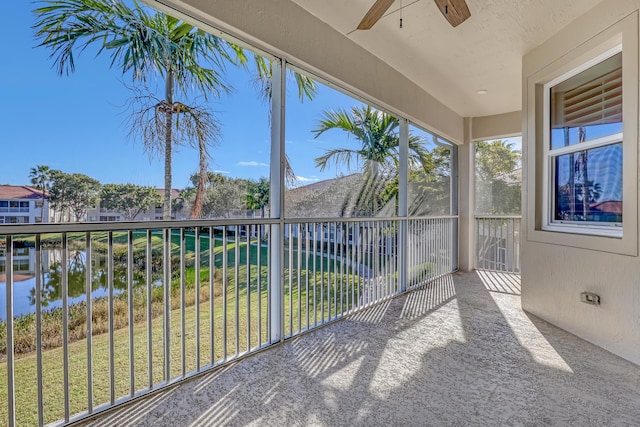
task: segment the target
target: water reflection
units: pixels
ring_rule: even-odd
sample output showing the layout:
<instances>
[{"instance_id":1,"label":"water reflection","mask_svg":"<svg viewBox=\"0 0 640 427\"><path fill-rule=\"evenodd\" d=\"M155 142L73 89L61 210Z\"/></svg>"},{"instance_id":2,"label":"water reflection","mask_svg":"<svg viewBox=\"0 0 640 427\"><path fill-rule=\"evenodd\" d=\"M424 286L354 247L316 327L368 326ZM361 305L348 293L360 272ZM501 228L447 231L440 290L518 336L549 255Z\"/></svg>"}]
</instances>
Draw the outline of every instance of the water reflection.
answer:
<instances>
[{"instance_id":1,"label":"water reflection","mask_svg":"<svg viewBox=\"0 0 640 427\"><path fill-rule=\"evenodd\" d=\"M63 250L59 247L40 251L42 269L41 278L42 287L41 300L43 309L54 309L62 306L62 288L65 271L67 275L69 304L73 304L86 300L86 279L90 264L92 298L102 297L108 295L108 256L94 251L89 261L85 250L67 249L66 267L63 263ZM36 292L35 268L37 252L34 247L15 249L14 254L14 279L13 283L14 305L14 317L35 312ZM118 294L126 290L128 281L127 268L127 253L120 255L114 254L113 267L113 280L114 292ZM6 320L6 294L5 257L0 257L0 320ZM146 282L146 259L134 257L133 268L133 287L143 286ZM152 280L156 283L160 278L160 265L152 265Z\"/></svg>"}]
</instances>

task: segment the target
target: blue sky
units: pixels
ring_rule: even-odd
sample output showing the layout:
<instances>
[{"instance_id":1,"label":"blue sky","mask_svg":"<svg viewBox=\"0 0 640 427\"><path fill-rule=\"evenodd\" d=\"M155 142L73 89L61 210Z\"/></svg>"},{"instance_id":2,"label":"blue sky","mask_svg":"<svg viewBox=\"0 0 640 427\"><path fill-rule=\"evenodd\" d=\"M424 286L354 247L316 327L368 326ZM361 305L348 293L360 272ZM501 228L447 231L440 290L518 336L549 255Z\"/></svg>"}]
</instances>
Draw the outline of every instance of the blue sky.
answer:
<instances>
[{"instance_id":1,"label":"blue sky","mask_svg":"<svg viewBox=\"0 0 640 427\"><path fill-rule=\"evenodd\" d=\"M11 40L4 45L3 57L12 59L0 62L0 88L3 94L2 134L1 138L3 161L0 170L0 184L24 185L29 183L29 169L40 164L67 172L83 173L97 179L102 183L130 183L164 187L163 159L160 155L150 159L141 142L129 138L127 101L133 96L126 86L131 84L131 76L123 75L117 67L109 69L110 59L106 53L98 57L88 51L76 58L76 72L68 76L57 76L46 48L38 47L31 28L34 22L32 11L37 5L26 1L10 1L6 6L8 18L0 29L3 40ZM256 179L269 176L269 141L268 104L258 99L250 73L229 66L226 76L234 89L231 94L209 101L220 124L222 135L218 144L211 149L212 157L210 168L228 176ZM338 131L328 132L314 140L311 130L316 128L322 111L333 108L348 108L360 102L320 84L319 94L311 101L300 102L293 92L287 98L286 150L301 185L350 172L333 166L322 172L315 168L314 159L332 147L356 147L355 142ZM189 176L197 170L197 150L182 146L173 152L173 188L182 188L189 185Z\"/></svg>"},{"instance_id":2,"label":"blue sky","mask_svg":"<svg viewBox=\"0 0 640 427\"><path fill-rule=\"evenodd\" d=\"M29 182L28 174L31 167L42 164L68 172L84 173L104 183L132 182L143 185L163 186L163 161L161 157L150 159L141 142L128 137L126 105L132 94L126 87L132 80L116 68L110 69L108 55L98 57L87 51L76 59L76 73L60 77L54 71L47 48L38 47L32 31L34 2L12 1L7 4L9 18L2 27L2 38L12 42L4 44L4 56L13 60L0 62L0 86L3 93L2 136L3 165L0 169L0 184L22 185ZM227 71L228 79L234 89L232 93L219 99L210 100L210 106L216 113L222 132L222 138L212 150L211 168L229 176L255 178L269 175L269 147L268 106L258 98L250 74L243 70L230 67ZM332 146L348 144L342 134L334 133L329 140L314 140L311 133L323 109L350 106L357 102L327 87L323 87L313 102L306 101L295 113L291 108L287 118L287 150L301 183L335 176L335 169L321 173L313 166L313 159ZM173 158L174 187L181 188L187 185L189 176L197 170L197 151L188 147L177 148ZM290 103L300 104L294 97Z\"/></svg>"}]
</instances>

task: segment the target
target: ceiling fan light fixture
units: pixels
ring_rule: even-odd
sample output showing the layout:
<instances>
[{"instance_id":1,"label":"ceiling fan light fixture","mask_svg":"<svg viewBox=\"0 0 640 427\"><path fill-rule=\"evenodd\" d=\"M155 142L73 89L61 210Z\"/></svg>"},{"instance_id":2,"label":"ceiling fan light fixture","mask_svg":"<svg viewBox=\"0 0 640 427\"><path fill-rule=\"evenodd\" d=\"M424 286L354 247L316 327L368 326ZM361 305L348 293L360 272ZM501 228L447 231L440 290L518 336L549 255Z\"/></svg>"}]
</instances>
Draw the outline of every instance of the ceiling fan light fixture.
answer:
<instances>
[{"instance_id":1,"label":"ceiling fan light fixture","mask_svg":"<svg viewBox=\"0 0 640 427\"><path fill-rule=\"evenodd\" d=\"M488 90L484 89L480 89L479 91L478 89L476 93L479 95L484 95L488 93Z\"/></svg>"}]
</instances>

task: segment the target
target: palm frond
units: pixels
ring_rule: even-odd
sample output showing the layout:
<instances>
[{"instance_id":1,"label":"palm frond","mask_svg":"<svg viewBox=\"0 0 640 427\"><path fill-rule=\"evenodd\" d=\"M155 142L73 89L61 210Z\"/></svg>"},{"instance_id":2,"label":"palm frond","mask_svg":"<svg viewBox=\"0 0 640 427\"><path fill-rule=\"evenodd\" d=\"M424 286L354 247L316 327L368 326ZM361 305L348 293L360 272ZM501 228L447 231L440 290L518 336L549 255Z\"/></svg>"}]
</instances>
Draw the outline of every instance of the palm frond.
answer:
<instances>
[{"instance_id":1,"label":"palm frond","mask_svg":"<svg viewBox=\"0 0 640 427\"><path fill-rule=\"evenodd\" d=\"M315 166L320 168L323 172L325 168L329 166L332 162L337 165L337 164L344 163L349 171L351 167L352 158L357 161L360 160L360 154L358 151L345 148L337 148L335 149L327 150L324 154L320 156L315 159Z\"/></svg>"},{"instance_id":2,"label":"palm frond","mask_svg":"<svg viewBox=\"0 0 640 427\"><path fill-rule=\"evenodd\" d=\"M68 74L75 72L75 57L91 46L95 46L98 55L107 51L111 60L110 67L120 67L124 75L129 72L134 80L145 81L156 73L165 79L168 74L174 77L179 90L186 94L192 89L197 89L205 96L216 96L231 90L223 74L226 64L247 62L242 50L213 35L161 12L149 13L147 8L135 2L131 8L121 0L49 0L45 6L37 8L33 11L37 16L34 28L39 45L50 49L54 67L59 75Z\"/></svg>"},{"instance_id":3,"label":"palm frond","mask_svg":"<svg viewBox=\"0 0 640 427\"><path fill-rule=\"evenodd\" d=\"M289 73L293 75L296 86L298 90L298 97L302 102L306 99L311 100L317 95L318 89L317 83L311 78L303 74L290 70L289 69Z\"/></svg>"},{"instance_id":4,"label":"palm frond","mask_svg":"<svg viewBox=\"0 0 640 427\"><path fill-rule=\"evenodd\" d=\"M335 129L341 130L359 140L365 140L366 136L363 132L362 128L357 120L351 113L343 109L339 109L337 110L329 110L324 112L323 116L319 122L319 127L313 131L315 139L327 131Z\"/></svg>"},{"instance_id":5,"label":"palm frond","mask_svg":"<svg viewBox=\"0 0 640 427\"><path fill-rule=\"evenodd\" d=\"M270 62L262 56L254 54L253 57L253 61L255 68L255 74L253 78L253 84L259 98L266 103L270 102L272 95L272 68Z\"/></svg>"}]
</instances>

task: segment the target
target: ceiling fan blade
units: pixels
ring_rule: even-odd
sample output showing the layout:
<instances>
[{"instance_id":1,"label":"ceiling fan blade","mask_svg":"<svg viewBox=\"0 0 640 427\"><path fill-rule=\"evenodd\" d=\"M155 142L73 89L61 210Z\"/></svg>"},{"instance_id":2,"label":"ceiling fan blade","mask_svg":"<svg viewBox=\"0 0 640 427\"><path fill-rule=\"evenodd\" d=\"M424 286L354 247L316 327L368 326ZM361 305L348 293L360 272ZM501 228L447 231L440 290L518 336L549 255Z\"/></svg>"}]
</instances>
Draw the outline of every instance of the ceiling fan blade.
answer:
<instances>
[{"instance_id":1,"label":"ceiling fan blade","mask_svg":"<svg viewBox=\"0 0 640 427\"><path fill-rule=\"evenodd\" d=\"M455 27L463 22L471 16L471 14L465 1L466 0L434 0L443 15L452 26Z\"/></svg>"},{"instance_id":2,"label":"ceiling fan blade","mask_svg":"<svg viewBox=\"0 0 640 427\"><path fill-rule=\"evenodd\" d=\"M372 7L367 12L359 24L357 28L359 30L367 30L373 27L375 24L384 14L394 2L396 0L376 0Z\"/></svg>"}]
</instances>

